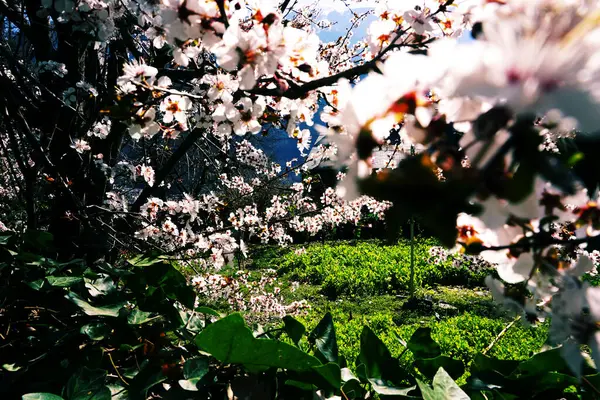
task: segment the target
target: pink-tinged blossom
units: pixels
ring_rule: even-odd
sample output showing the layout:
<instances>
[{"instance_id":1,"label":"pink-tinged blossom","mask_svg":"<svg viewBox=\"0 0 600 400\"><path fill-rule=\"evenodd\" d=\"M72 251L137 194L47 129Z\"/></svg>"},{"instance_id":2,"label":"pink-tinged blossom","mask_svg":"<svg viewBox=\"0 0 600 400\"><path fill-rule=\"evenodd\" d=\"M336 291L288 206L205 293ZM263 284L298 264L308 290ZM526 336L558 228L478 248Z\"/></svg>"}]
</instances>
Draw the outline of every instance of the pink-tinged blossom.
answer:
<instances>
[{"instance_id":1,"label":"pink-tinged blossom","mask_svg":"<svg viewBox=\"0 0 600 400\"><path fill-rule=\"evenodd\" d=\"M190 110L192 106L192 104L189 98L185 96L175 95L169 95L160 103L160 110L164 113L163 118L163 122L166 124L170 124L175 120L184 131L188 129L187 115L186 112Z\"/></svg>"},{"instance_id":2,"label":"pink-tinged blossom","mask_svg":"<svg viewBox=\"0 0 600 400\"><path fill-rule=\"evenodd\" d=\"M79 153L82 154L87 151L91 150L91 148L87 141L86 141L82 139L76 139L70 147L74 149Z\"/></svg>"},{"instance_id":3,"label":"pink-tinged blossom","mask_svg":"<svg viewBox=\"0 0 600 400\"><path fill-rule=\"evenodd\" d=\"M123 70L123 74L117 80L117 84L123 93L130 93L134 92L138 89L138 85L152 85L158 72L156 68L147 65L142 62L134 61L124 65Z\"/></svg>"},{"instance_id":4,"label":"pink-tinged blossom","mask_svg":"<svg viewBox=\"0 0 600 400\"><path fill-rule=\"evenodd\" d=\"M153 107L146 110L142 108L138 111L132 121L132 123L129 127L129 133L133 140L137 141L143 138L148 139L152 138L153 136L161 130L161 128L159 124L155 122L156 112L155 108Z\"/></svg>"},{"instance_id":5,"label":"pink-tinged blossom","mask_svg":"<svg viewBox=\"0 0 600 400\"><path fill-rule=\"evenodd\" d=\"M279 59L285 51L283 43L282 25L274 24L267 28L257 24L247 32L243 31L238 24L232 24L225 33L222 42L214 49L219 66L228 71L238 71L239 85L240 89L248 90L254 87L258 78L264 75L272 74L276 70Z\"/></svg>"}]
</instances>

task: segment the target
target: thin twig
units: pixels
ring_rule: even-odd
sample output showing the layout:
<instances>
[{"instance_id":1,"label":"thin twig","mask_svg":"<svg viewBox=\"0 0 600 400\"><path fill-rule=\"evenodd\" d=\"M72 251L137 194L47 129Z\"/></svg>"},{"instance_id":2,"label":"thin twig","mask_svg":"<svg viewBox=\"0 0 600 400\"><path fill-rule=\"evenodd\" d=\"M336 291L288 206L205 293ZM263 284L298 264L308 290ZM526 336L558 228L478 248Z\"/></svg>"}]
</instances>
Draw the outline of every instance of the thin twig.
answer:
<instances>
[{"instance_id":1,"label":"thin twig","mask_svg":"<svg viewBox=\"0 0 600 400\"><path fill-rule=\"evenodd\" d=\"M519 315L504 328L496 337L485 350L482 351L482 354L486 355L485 354L492 349L495 345L504 335L516 322L520 320L522 316L520 315Z\"/></svg>"},{"instance_id":2,"label":"thin twig","mask_svg":"<svg viewBox=\"0 0 600 400\"><path fill-rule=\"evenodd\" d=\"M121 374L119 372L114 362L110 353L111 352L107 352L109 359L116 373L119 378L125 385L129 386L129 383L125 381Z\"/></svg>"}]
</instances>

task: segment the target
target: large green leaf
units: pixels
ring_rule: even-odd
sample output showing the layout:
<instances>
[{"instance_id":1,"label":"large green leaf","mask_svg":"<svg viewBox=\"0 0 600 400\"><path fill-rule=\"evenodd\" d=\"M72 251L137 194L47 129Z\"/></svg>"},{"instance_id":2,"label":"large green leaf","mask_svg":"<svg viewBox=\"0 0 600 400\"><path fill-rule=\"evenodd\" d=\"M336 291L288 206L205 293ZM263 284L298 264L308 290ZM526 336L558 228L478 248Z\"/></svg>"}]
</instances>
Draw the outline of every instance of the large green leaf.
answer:
<instances>
[{"instance_id":1,"label":"large green leaf","mask_svg":"<svg viewBox=\"0 0 600 400\"><path fill-rule=\"evenodd\" d=\"M331 314L328 311L325 315L309 335L308 339L310 343L314 343L325 361L332 362L338 362L338 348L333 321Z\"/></svg>"},{"instance_id":2,"label":"large green leaf","mask_svg":"<svg viewBox=\"0 0 600 400\"><path fill-rule=\"evenodd\" d=\"M471 364L471 375L488 384L504 385L506 378L519 366L519 361L509 360L499 360L479 353L476 355Z\"/></svg>"},{"instance_id":3,"label":"large green leaf","mask_svg":"<svg viewBox=\"0 0 600 400\"><path fill-rule=\"evenodd\" d=\"M360 341L360 352L356 363L364 365L364 373L366 380L379 386L394 386L394 384L402 381L406 374L400 367L397 359L393 358L390 352L383 342L379 339L369 327L365 326L362 331ZM357 373L361 376L361 370L360 365L357 365Z\"/></svg>"},{"instance_id":4,"label":"large green leaf","mask_svg":"<svg viewBox=\"0 0 600 400\"><path fill-rule=\"evenodd\" d=\"M107 373L105 370L97 369L90 369L83 367L78 373L72 376L69 380L65 388L65 392L67 400L111 400L111 394L110 390L105 384Z\"/></svg>"},{"instance_id":5,"label":"large green leaf","mask_svg":"<svg viewBox=\"0 0 600 400\"><path fill-rule=\"evenodd\" d=\"M208 358L204 357L199 357L197 358L190 359L185 362L183 370L183 374L185 379L179 381L180 386L185 390L192 391L198 391L197 384L209 371L209 365Z\"/></svg>"},{"instance_id":6,"label":"large green leaf","mask_svg":"<svg viewBox=\"0 0 600 400\"><path fill-rule=\"evenodd\" d=\"M410 339L407 345L409 349L413 354L416 359L434 358L441 355L440 347L431 337L431 328L422 328L417 329Z\"/></svg>"},{"instance_id":7,"label":"large green leaf","mask_svg":"<svg viewBox=\"0 0 600 400\"><path fill-rule=\"evenodd\" d=\"M435 358L419 359L415 360L415 365L423 375L429 378L433 378L439 369L439 368L443 368L453 379L457 379L464 374L465 370L463 362L459 360L455 360L447 356L441 355Z\"/></svg>"},{"instance_id":8,"label":"large green leaf","mask_svg":"<svg viewBox=\"0 0 600 400\"><path fill-rule=\"evenodd\" d=\"M340 388L342 383L341 374L341 370L338 364L330 362L324 365L320 365L312 367L313 371L314 371L332 388L336 390Z\"/></svg>"},{"instance_id":9,"label":"large green leaf","mask_svg":"<svg viewBox=\"0 0 600 400\"><path fill-rule=\"evenodd\" d=\"M509 376L512 378L519 376L533 376L544 375L551 371L560 372L570 374L570 370L562 356L560 347L538 353L532 357L520 363L518 368Z\"/></svg>"},{"instance_id":10,"label":"large green leaf","mask_svg":"<svg viewBox=\"0 0 600 400\"><path fill-rule=\"evenodd\" d=\"M196 343L200 349L209 353L222 362L228 364L241 364L251 369L259 370L271 367L282 368L294 371L306 371L321 364L317 358L305 353L291 345L278 341L267 339L256 339L246 326L242 317L239 313L234 313L206 327L196 338Z\"/></svg>"},{"instance_id":11,"label":"large green leaf","mask_svg":"<svg viewBox=\"0 0 600 400\"><path fill-rule=\"evenodd\" d=\"M126 303L120 303L107 306L94 306L92 305L76 294L70 291L65 297L70 300L81 308L84 313L91 316L101 316L116 317L119 315L119 311Z\"/></svg>"},{"instance_id":12,"label":"large green leaf","mask_svg":"<svg viewBox=\"0 0 600 400\"><path fill-rule=\"evenodd\" d=\"M64 400L63 398L57 395L49 393L30 393L22 396L22 400Z\"/></svg>"},{"instance_id":13,"label":"large green leaf","mask_svg":"<svg viewBox=\"0 0 600 400\"><path fill-rule=\"evenodd\" d=\"M440 368L433 379L433 389L427 384L418 380L417 382L422 394L424 400L470 400L466 393L465 394L443 368Z\"/></svg>"},{"instance_id":14,"label":"large green leaf","mask_svg":"<svg viewBox=\"0 0 600 400\"><path fill-rule=\"evenodd\" d=\"M299 341L300 341L306 330L303 324L294 318L288 315L282 318L284 323L284 328L287 334L297 346Z\"/></svg>"},{"instance_id":15,"label":"large green leaf","mask_svg":"<svg viewBox=\"0 0 600 400\"><path fill-rule=\"evenodd\" d=\"M48 282L51 286L60 287L68 287L73 285L82 281L82 277L52 276L47 276L46 278Z\"/></svg>"}]
</instances>

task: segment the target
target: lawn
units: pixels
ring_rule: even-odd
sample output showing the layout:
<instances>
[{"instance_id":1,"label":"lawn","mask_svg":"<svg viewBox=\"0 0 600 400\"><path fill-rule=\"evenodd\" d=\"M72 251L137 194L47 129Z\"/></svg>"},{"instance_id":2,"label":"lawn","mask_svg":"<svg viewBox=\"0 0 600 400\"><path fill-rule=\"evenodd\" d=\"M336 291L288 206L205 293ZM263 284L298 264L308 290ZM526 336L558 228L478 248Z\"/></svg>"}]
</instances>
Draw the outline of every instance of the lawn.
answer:
<instances>
[{"instance_id":1,"label":"lawn","mask_svg":"<svg viewBox=\"0 0 600 400\"><path fill-rule=\"evenodd\" d=\"M411 363L411 352L405 352L405 343L419 327L431 327L433 339L438 342L444 354L463 361L467 367L467 372L458 382L464 381L468 375L468 365L479 351L500 359L524 360L543 347L547 333L547 325L526 327L494 303L487 289L482 287L484 275L493 272L479 265L471 265L468 261L462 264L449 260L437 264L431 263L429 249L436 244L431 239L418 240L415 247L417 292L416 301L409 301L410 249L407 241L391 246L376 241L364 242L336 242L283 249L264 248L255 252L248 266L257 275L266 268L277 270L285 301L306 299L312 307L308 314L297 318L309 329L313 329L326 312L332 313L341 355L352 364L359 352L360 333L364 325L369 325L388 347L394 356L400 356L403 363ZM296 290L292 288L291 282L300 282Z\"/></svg>"}]
</instances>

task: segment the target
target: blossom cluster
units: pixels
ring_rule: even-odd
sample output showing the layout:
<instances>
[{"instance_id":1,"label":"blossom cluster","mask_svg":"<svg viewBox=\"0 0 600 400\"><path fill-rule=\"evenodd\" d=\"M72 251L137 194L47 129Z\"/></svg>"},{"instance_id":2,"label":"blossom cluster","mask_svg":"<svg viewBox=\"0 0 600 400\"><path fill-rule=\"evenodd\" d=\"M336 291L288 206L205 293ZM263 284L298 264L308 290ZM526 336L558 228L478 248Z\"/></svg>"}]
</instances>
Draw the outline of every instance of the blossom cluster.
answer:
<instances>
[{"instance_id":1,"label":"blossom cluster","mask_svg":"<svg viewBox=\"0 0 600 400\"><path fill-rule=\"evenodd\" d=\"M600 71L598 14L600 10L598 3L555 0L525 1L516 0L503 2L469 1L443 5L441 13L432 12L433 8L405 11L387 7L370 31L370 47L376 51L401 39L405 44L419 35L443 37L429 45L426 54L413 54L409 46L388 55L378 68L352 87L348 82L339 81L337 93L344 93L343 99L336 99L339 112L324 119L334 140L342 144L338 158L348 166L348 172L338 190L341 195L354 198L366 186L369 192L382 194L386 185L394 187L410 180L400 169L409 165L424 176L443 176L445 182L436 186L435 179L429 183L442 189L459 182L481 182L469 189L465 210L479 210L473 214L459 213L456 222L458 247L464 252L476 255L495 266L503 283L490 277L487 282L496 298L519 309L528 321L541 320L552 315L551 338L554 343L563 344L563 351L573 371L580 373L583 360L577 345L588 344L597 363L600 352L600 290L582 282L582 276L593 273L595 265L588 253L582 253L588 241L599 233L597 193L571 178L562 181L546 171L557 170L560 139L577 137L578 132L595 132L599 125L600 94L597 82ZM373 150L387 141L398 126L401 140L414 146L420 164L399 165L398 174L385 172L372 179L374 165ZM476 40L461 43L443 33L445 24L453 26L453 21L473 27ZM413 34L398 39L395 27L409 23ZM528 187L517 194L511 194L525 174ZM524 288L517 296L504 283ZM396 198L394 194L383 193L383 198ZM387 24L393 35L385 35Z\"/></svg>"},{"instance_id":2,"label":"blossom cluster","mask_svg":"<svg viewBox=\"0 0 600 400\"><path fill-rule=\"evenodd\" d=\"M276 318L280 318L286 315L305 315L311 307L305 300L295 301L289 304L284 304L277 278L274 270L263 271L259 280L253 279L247 271L239 270L232 277L216 274L206 274L193 277L191 283L203 300L213 304L225 302L232 310L246 312L247 318L253 322L267 323Z\"/></svg>"}]
</instances>

